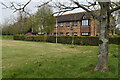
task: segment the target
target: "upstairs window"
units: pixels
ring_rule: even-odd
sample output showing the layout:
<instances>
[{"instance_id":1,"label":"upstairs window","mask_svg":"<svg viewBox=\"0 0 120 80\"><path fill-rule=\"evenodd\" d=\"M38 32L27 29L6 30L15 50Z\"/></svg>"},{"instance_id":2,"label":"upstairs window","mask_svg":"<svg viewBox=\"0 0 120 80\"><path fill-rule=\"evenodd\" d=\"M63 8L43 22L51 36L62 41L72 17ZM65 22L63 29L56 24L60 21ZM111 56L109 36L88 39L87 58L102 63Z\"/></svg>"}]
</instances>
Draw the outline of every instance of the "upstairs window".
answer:
<instances>
[{"instance_id":1,"label":"upstairs window","mask_svg":"<svg viewBox=\"0 0 120 80\"><path fill-rule=\"evenodd\" d=\"M62 26L63 28L63 23L59 23L61 28Z\"/></svg>"},{"instance_id":2,"label":"upstairs window","mask_svg":"<svg viewBox=\"0 0 120 80\"><path fill-rule=\"evenodd\" d=\"M74 21L74 26L77 26L78 24L78 22L76 21Z\"/></svg>"},{"instance_id":3,"label":"upstairs window","mask_svg":"<svg viewBox=\"0 0 120 80\"><path fill-rule=\"evenodd\" d=\"M89 24L88 20L82 20L82 26L88 26Z\"/></svg>"},{"instance_id":4,"label":"upstairs window","mask_svg":"<svg viewBox=\"0 0 120 80\"><path fill-rule=\"evenodd\" d=\"M70 22L66 22L66 26L69 27L70 26Z\"/></svg>"},{"instance_id":5,"label":"upstairs window","mask_svg":"<svg viewBox=\"0 0 120 80\"><path fill-rule=\"evenodd\" d=\"M70 36L70 33L68 32L67 31L66 36Z\"/></svg>"}]
</instances>

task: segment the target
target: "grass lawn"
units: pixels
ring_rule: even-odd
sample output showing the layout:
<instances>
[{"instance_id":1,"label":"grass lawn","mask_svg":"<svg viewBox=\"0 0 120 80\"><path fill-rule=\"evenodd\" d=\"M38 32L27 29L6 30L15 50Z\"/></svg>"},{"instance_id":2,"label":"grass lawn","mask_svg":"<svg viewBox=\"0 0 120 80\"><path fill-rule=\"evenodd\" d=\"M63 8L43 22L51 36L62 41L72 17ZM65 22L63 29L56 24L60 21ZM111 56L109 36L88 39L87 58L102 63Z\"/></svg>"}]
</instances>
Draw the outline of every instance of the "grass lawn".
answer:
<instances>
[{"instance_id":1,"label":"grass lawn","mask_svg":"<svg viewBox=\"0 0 120 80\"><path fill-rule=\"evenodd\" d=\"M109 72L104 72L106 73L100 72L95 72L93 71L97 63L97 59L98 47L96 46L81 46L75 45L73 48L71 45L59 44L52 43L36 42L19 41L11 40L5 40L5 38L2 42L2 46L3 56L2 58L3 62L2 70L3 68L3 78L117 78L118 76L118 59L113 55L116 55L118 51L118 45L109 45Z\"/></svg>"}]
</instances>

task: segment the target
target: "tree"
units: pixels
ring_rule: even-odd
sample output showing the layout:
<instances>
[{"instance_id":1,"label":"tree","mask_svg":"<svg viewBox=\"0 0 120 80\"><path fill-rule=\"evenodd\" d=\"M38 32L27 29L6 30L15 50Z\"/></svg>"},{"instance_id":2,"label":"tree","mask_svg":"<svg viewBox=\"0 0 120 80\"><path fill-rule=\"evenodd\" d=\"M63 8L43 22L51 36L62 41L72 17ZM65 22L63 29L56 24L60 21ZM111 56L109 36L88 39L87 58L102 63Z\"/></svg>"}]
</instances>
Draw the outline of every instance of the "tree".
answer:
<instances>
[{"instance_id":1,"label":"tree","mask_svg":"<svg viewBox=\"0 0 120 80\"><path fill-rule=\"evenodd\" d=\"M39 27L41 32L44 33L52 33L54 29L55 22L55 18L53 15L52 17L53 11L49 6L50 5L45 5L41 7L40 7L35 15L36 20L36 24L38 24L38 28Z\"/></svg>"},{"instance_id":2,"label":"tree","mask_svg":"<svg viewBox=\"0 0 120 80\"><path fill-rule=\"evenodd\" d=\"M98 20L100 24L100 30L99 41L99 45L98 58L98 62L95 68L95 71L106 72L108 71L108 41L109 43L108 37L108 33L110 26L109 28L110 24L109 26L110 21L110 17L111 13L115 11L120 9L120 5L117 5L113 7L115 8L111 7L112 2L109 1L111 0L107 0L107 2L103 1L102 3L100 0L95 1L92 3L93 2L88 2L88 3L87 5L83 4L82 4L76 0L69 0L71 5L72 2L73 5L72 6L68 6L68 3L66 6L64 3L60 3L56 4L59 9L60 9L59 12L55 12L57 13L69 11L79 8L81 8L86 11L89 12L91 12L91 7L95 7L95 5L98 5L100 8L100 15L98 15L94 13L90 13L93 17L94 18ZM113 2L113 4L117 4L115 3ZM113 9L110 9L111 8Z\"/></svg>"}]
</instances>

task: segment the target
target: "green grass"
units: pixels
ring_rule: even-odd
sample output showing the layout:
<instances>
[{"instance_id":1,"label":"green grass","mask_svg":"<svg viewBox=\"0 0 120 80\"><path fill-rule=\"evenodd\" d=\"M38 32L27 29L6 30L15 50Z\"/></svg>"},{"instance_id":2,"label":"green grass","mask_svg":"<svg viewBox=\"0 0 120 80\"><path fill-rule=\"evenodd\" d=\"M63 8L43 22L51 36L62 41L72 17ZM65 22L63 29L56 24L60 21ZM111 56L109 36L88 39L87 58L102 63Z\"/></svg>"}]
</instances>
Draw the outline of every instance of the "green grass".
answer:
<instances>
[{"instance_id":1,"label":"green grass","mask_svg":"<svg viewBox=\"0 0 120 80\"><path fill-rule=\"evenodd\" d=\"M109 72L104 72L106 73L100 72L95 72L93 71L97 63L97 59L98 47L96 46L79 46L75 45L74 48L72 45L58 44L53 43L35 42L20 41L10 40L3 40L2 51L3 49L3 58L2 56L3 62L3 67L2 65L3 73L3 78L117 78L118 76L118 61L117 57L113 56L113 54L117 55L118 49L118 45L109 45Z\"/></svg>"}]
</instances>

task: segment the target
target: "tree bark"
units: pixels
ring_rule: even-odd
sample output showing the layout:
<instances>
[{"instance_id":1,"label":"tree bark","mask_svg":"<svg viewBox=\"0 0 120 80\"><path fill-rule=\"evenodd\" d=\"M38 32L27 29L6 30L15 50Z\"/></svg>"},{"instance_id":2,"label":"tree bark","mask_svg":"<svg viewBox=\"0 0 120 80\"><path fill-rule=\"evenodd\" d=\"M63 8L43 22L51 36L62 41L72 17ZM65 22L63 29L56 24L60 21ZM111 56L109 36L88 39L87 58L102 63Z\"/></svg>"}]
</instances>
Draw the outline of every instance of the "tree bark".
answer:
<instances>
[{"instance_id":1,"label":"tree bark","mask_svg":"<svg viewBox=\"0 0 120 80\"><path fill-rule=\"evenodd\" d=\"M96 66L95 71L106 72L108 71L108 36L109 22L109 2L99 2L101 8L100 17L100 29L99 44L98 58L98 62Z\"/></svg>"}]
</instances>

